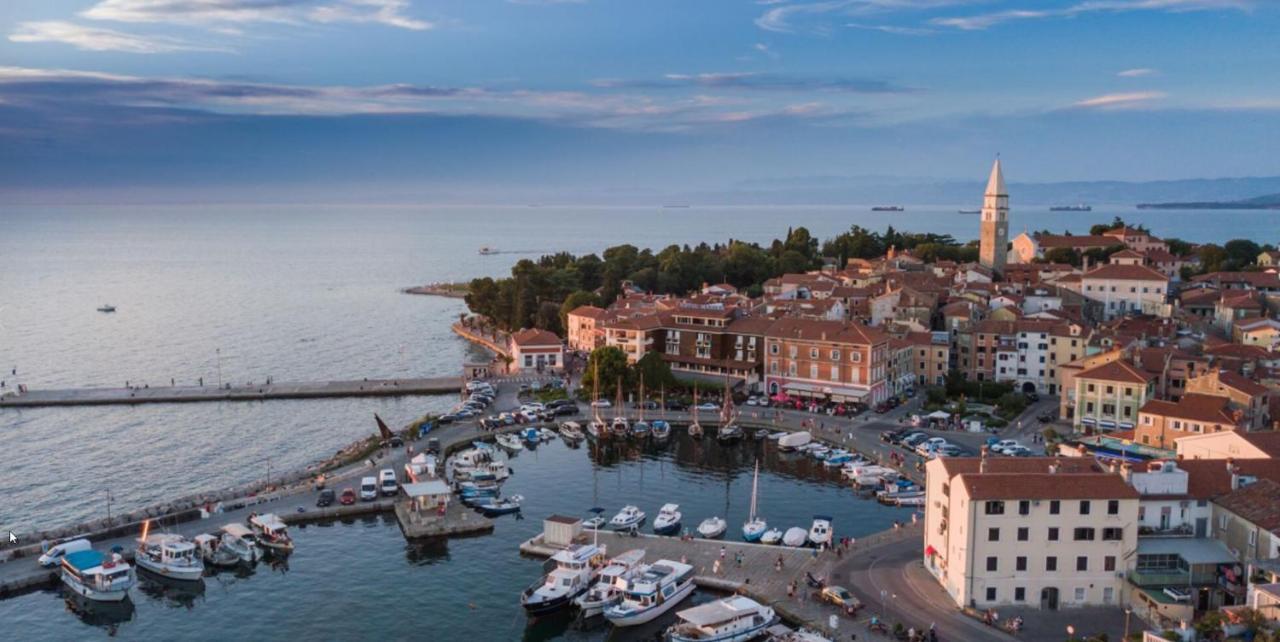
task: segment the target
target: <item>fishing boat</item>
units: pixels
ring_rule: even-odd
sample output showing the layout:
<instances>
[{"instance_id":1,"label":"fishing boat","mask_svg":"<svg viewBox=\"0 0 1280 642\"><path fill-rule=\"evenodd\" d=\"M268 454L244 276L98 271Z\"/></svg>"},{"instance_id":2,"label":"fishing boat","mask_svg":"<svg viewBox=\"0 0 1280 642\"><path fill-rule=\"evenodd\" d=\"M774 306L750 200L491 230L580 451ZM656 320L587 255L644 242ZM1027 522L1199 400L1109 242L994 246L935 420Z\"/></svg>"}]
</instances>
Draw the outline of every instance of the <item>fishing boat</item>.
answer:
<instances>
[{"instance_id":1,"label":"fishing boat","mask_svg":"<svg viewBox=\"0 0 1280 642\"><path fill-rule=\"evenodd\" d=\"M672 429L669 423L663 420L654 420L651 425L651 433L654 439L661 441L666 440L671 436Z\"/></svg>"},{"instance_id":2,"label":"fishing boat","mask_svg":"<svg viewBox=\"0 0 1280 642\"><path fill-rule=\"evenodd\" d=\"M524 590L521 595L521 605L529 615L541 615L553 612L572 604L573 600L586 592L594 579L594 567L603 560L604 552L594 544L572 545L556 553L551 558L555 563L555 567L538 582Z\"/></svg>"},{"instance_id":3,"label":"fishing boat","mask_svg":"<svg viewBox=\"0 0 1280 642\"><path fill-rule=\"evenodd\" d=\"M144 522L143 534L137 541L134 560L138 567L169 579L188 581L198 581L203 577L204 567L194 544L179 534L165 533L148 534L150 522Z\"/></svg>"},{"instance_id":4,"label":"fishing boat","mask_svg":"<svg viewBox=\"0 0 1280 642\"><path fill-rule=\"evenodd\" d=\"M716 516L704 519L696 529L700 537L708 539L717 539L723 536L727 529L727 523L723 518Z\"/></svg>"},{"instance_id":5,"label":"fishing boat","mask_svg":"<svg viewBox=\"0 0 1280 642\"><path fill-rule=\"evenodd\" d=\"M68 553L61 559L61 582L74 594L90 600L101 602L121 602L127 598L129 589L136 583L136 577L132 568L117 552L108 557L97 551L91 549Z\"/></svg>"},{"instance_id":6,"label":"fishing boat","mask_svg":"<svg viewBox=\"0 0 1280 642\"><path fill-rule=\"evenodd\" d=\"M677 612L677 622L667 629L667 639L671 642L746 642L762 635L768 627L772 626L778 619L773 609L744 596L736 595Z\"/></svg>"},{"instance_id":7,"label":"fishing boat","mask_svg":"<svg viewBox=\"0 0 1280 642\"><path fill-rule=\"evenodd\" d=\"M611 560L598 574L596 582L583 594L574 600L582 618L586 619L602 614L605 608L618 603L621 599L631 580L635 575L645 554L645 549L632 549Z\"/></svg>"},{"instance_id":8,"label":"fishing boat","mask_svg":"<svg viewBox=\"0 0 1280 642\"><path fill-rule=\"evenodd\" d=\"M832 517L823 515L815 515L811 526L808 533L808 541L817 546L829 546L832 538Z\"/></svg>"},{"instance_id":9,"label":"fishing boat","mask_svg":"<svg viewBox=\"0 0 1280 642\"><path fill-rule=\"evenodd\" d=\"M499 254L499 250L495 248L487 246L483 246L477 251L481 255L494 255Z\"/></svg>"},{"instance_id":10,"label":"fishing boat","mask_svg":"<svg viewBox=\"0 0 1280 642\"><path fill-rule=\"evenodd\" d=\"M201 558L204 562L217 567L227 568L237 566L241 563L240 556L222 545L222 537L206 533L194 536L193 541Z\"/></svg>"},{"instance_id":11,"label":"fishing boat","mask_svg":"<svg viewBox=\"0 0 1280 642\"><path fill-rule=\"evenodd\" d=\"M780 529L772 528L763 533L760 539L760 543L770 545L775 545L781 542L783 538L783 533Z\"/></svg>"},{"instance_id":12,"label":"fishing boat","mask_svg":"<svg viewBox=\"0 0 1280 642\"><path fill-rule=\"evenodd\" d=\"M618 530L627 529L642 525L646 518L646 514L637 507L633 505L627 505L620 510L614 517L609 520L609 527Z\"/></svg>"},{"instance_id":13,"label":"fishing boat","mask_svg":"<svg viewBox=\"0 0 1280 642\"><path fill-rule=\"evenodd\" d=\"M243 563L251 564L263 558L263 552L256 540L253 532L243 524L237 523L231 523L222 526L222 547L237 554Z\"/></svg>"},{"instance_id":14,"label":"fishing boat","mask_svg":"<svg viewBox=\"0 0 1280 642\"><path fill-rule=\"evenodd\" d=\"M779 450L785 452L792 452L811 443L812 439L812 435L806 431L801 431L788 434L779 438L778 443Z\"/></svg>"},{"instance_id":15,"label":"fishing boat","mask_svg":"<svg viewBox=\"0 0 1280 642\"><path fill-rule=\"evenodd\" d=\"M494 498L489 498L488 503L480 503L476 507L479 511L487 517L495 517L519 512L523 497L519 495L513 495L502 499Z\"/></svg>"},{"instance_id":16,"label":"fishing boat","mask_svg":"<svg viewBox=\"0 0 1280 642\"><path fill-rule=\"evenodd\" d=\"M654 564L644 567L630 583L620 602L605 609L604 615L616 628L644 624L660 616L691 594L694 588L693 579L693 566L670 560L660 560Z\"/></svg>"},{"instance_id":17,"label":"fishing boat","mask_svg":"<svg viewBox=\"0 0 1280 642\"><path fill-rule=\"evenodd\" d=\"M656 534L663 535L670 535L679 531L681 523L682 515L677 504L669 503L662 506L655 518L653 525L653 529Z\"/></svg>"},{"instance_id":18,"label":"fishing boat","mask_svg":"<svg viewBox=\"0 0 1280 642\"><path fill-rule=\"evenodd\" d=\"M583 520L583 528L587 530L598 530L602 529L608 524L608 520L603 517L604 508L596 507L589 510L594 516Z\"/></svg>"},{"instance_id":19,"label":"fishing boat","mask_svg":"<svg viewBox=\"0 0 1280 642\"><path fill-rule=\"evenodd\" d=\"M498 445L510 451L514 452L519 451L524 449L520 439L512 434L501 434L494 438Z\"/></svg>"},{"instance_id":20,"label":"fishing boat","mask_svg":"<svg viewBox=\"0 0 1280 642\"><path fill-rule=\"evenodd\" d=\"M97 308L97 311L104 313L113 313L117 311L115 305L105 304Z\"/></svg>"},{"instance_id":21,"label":"fishing boat","mask_svg":"<svg viewBox=\"0 0 1280 642\"><path fill-rule=\"evenodd\" d=\"M251 514L248 520L249 527L253 529L259 545L277 554L288 554L294 550L294 544L287 531L287 527L279 517L272 513L260 514Z\"/></svg>"},{"instance_id":22,"label":"fishing boat","mask_svg":"<svg viewBox=\"0 0 1280 642\"><path fill-rule=\"evenodd\" d=\"M753 480L751 501L748 520L744 524L742 528L743 539L748 542L756 542L760 540L767 529L767 524L765 520L757 515L759 466L759 463L757 459Z\"/></svg>"},{"instance_id":23,"label":"fishing boat","mask_svg":"<svg viewBox=\"0 0 1280 642\"><path fill-rule=\"evenodd\" d=\"M560 427L559 432L562 438L572 442L581 441L584 437L581 426L575 422L569 421L563 423Z\"/></svg>"},{"instance_id":24,"label":"fishing boat","mask_svg":"<svg viewBox=\"0 0 1280 642\"><path fill-rule=\"evenodd\" d=\"M808 531L800 527L791 527L784 534L782 540L783 545L790 547L799 547L804 545L808 538Z\"/></svg>"}]
</instances>

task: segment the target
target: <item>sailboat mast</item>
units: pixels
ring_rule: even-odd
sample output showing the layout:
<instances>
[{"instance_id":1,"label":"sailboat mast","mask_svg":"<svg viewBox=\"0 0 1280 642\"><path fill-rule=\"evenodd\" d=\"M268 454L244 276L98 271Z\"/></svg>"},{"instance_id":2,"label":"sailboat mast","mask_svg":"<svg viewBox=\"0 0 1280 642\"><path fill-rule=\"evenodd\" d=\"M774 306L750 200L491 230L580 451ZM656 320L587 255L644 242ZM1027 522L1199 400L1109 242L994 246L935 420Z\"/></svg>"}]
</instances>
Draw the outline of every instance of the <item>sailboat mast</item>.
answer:
<instances>
[{"instance_id":1,"label":"sailboat mast","mask_svg":"<svg viewBox=\"0 0 1280 642\"><path fill-rule=\"evenodd\" d=\"M759 463L757 459L755 466L755 471L753 481L752 497L750 507L750 516L749 521L755 522L756 518L757 508L758 478Z\"/></svg>"}]
</instances>

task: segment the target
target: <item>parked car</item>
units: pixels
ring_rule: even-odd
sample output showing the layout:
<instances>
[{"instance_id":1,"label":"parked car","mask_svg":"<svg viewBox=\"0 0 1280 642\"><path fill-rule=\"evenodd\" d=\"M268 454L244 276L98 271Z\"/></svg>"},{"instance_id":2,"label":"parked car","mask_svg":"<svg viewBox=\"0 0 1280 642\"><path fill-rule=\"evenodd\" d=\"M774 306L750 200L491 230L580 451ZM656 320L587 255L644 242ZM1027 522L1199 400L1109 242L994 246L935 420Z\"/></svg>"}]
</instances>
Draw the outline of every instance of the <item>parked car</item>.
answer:
<instances>
[{"instance_id":1,"label":"parked car","mask_svg":"<svg viewBox=\"0 0 1280 642\"><path fill-rule=\"evenodd\" d=\"M928 433L916 432L908 435L900 441L900 445L908 449L912 449L918 444L929 438Z\"/></svg>"},{"instance_id":2,"label":"parked car","mask_svg":"<svg viewBox=\"0 0 1280 642\"><path fill-rule=\"evenodd\" d=\"M923 456L927 456L933 451L947 444L946 439L939 437L930 437L918 443L915 448L916 452Z\"/></svg>"},{"instance_id":3,"label":"parked car","mask_svg":"<svg viewBox=\"0 0 1280 642\"><path fill-rule=\"evenodd\" d=\"M936 449L934 454L939 457L960 457L965 455L965 450L959 446L952 444L946 444Z\"/></svg>"},{"instance_id":4,"label":"parked car","mask_svg":"<svg viewBox=\"0 0 1280 642\"><path fill-rule=\"evenodd\" d=\"M433 438L428 440L426 450L427 452L436 454L440 454L441 450L441 444L438 438Z\"/></svg>"},{"instance_id":5,"label":"parked car","mask_svg":"<svg viewBox=\"0 0 1280 642\"><path fill-rule=\"evenodd\" d=\"M685 403L677 400L670 400L666 402L666 409L674 411L683 411L687 410L689 406Z\"/></svg>"},{"instance_id":6,"label":"parked car","mask_svg":"<svg viewBox=\"0 0 1280 642\"><path fill-rule=\"evenodd\" d=\"M351 505L355 504L357 499L355 491L352 488L348 487L343 489L339 501L341 505Z\"/></svg>"},{"instance_id":7,"label":"parked car","mask_svg":"<svg viewBox=\"0 0 1280 642\"><path fill-rule=\"evenodd\" d=\"M828 586L822 590L821 595L822 601L844 608L852 607L856 609L862 607L861 603L851 592L844 588L839 586Z\"/></svg>"},{"instance_id":8,"label":"parked car","mask_svg":"<svg viewBox=\"0 0 1280 642\"><path fill-rule=\"evenodd\" d=\"M555 415L572 415L580 413L580 409L576 404L570 403L569 404L558 406L555 410Z\"/></svg>"},{"instance_id":9,"label":"parked car","mask_svg":"<svg viewBox=\"0 0 1280 642\"><path fill-rule=\"evenodd\" d=\"M1056 416L1052 413L1045 413L1038 416L1037 418L1040 423L1050 423L1056 420Z\"/></svg>"},{"instance_id":10,"label":"parked car","mask_svg":"<svg viewBox=\"0 0 1280 642\"><path fill-rule=\"evenodd\" d=\"M372 501L377 499L378 495L378 486L376 477L369 476L362 478L360 486L360 499L363 501Z\"/></svg>"},{"instance_id":11,"label":"parked car","mask_svg":"<svg viewBox=\"0 0 1280 642\"><path fill-rule=\"evenodd\" d=\"M397 494L399 486L394 469L387 468L380 471L379 476L379 488L383 496L393 496Z\"/></svg>"},{"instance_id":12,"label":"parked car","mask_svg":"<svg viewBox=\"0 0 1280 642\"><path fill-rule=\"evenodd\" d=\"M1019 442L1011 439L997 440L993 443L989 442L989 451L999 454L1003 454L1006 449L1013 447L1020 446Z\"/></svg>"},{"instance_id":13,"label":"parked car","mask_svg":"<svg viewBox=\"0 0 1280 642\"><path fill-rule=\"evenodd\" d=\"M714 403L708 402L704 402L697 406L698 410L703 411L715 411L720 409L720 406Z\"/></svg>"},{"instance_id":14,"label":"parked car","mask_svg":"<svg viewBox=\"0 0 1280 642\"><path fill-rule=\"evenodd\" d=\"M612 406L611 402L606 399L597 399L591 403L591 407L598 408L611 408Z\"/></svg>"},{"instance_id":15,"label":"parked car","mask_svg":"<svg viewBox=\"0 0 1280 642\"><path fill-rule=\"evenodd\" d=\"M440 416L437 421L442 425L446 425L458 420L458 418L455 414L449 413Z\"/></svg>"},{"instance_id":16,"label":"parked car","mask_svg":"<svg viewBox=\"0 0 1280 642\"><path fill-rule=\"evenodd\" d=\"M1038 402L1040 399L1039 395L1034 391L1029 392L1025 393L1025 398L1030 402Z\"/></svg>"},{"instance_id":17,"label":"parked car","mask_svg":"<svg viewBox=\"0 0 1280 642\"><path fill-rule=\"evenodd\" d=\"M905 432L900 430L887 430L880 433L880 440L889 444L896 444L900 442L905 435Z\"/></svg>"},{"instance_id":18,"label":"parked car","mask_svg":"<svg viewBox=\"0 0 1280 642\"><path fill-rule=\"evenodd\" d=\"M91 550L91 544L89 540L84 538L67 541L51 547L43 554L38 559L38 564L43 567L48 568L52 567L58 564L65 555L72 553Z\"/></svg>"},{"instance_id":19,"label":"parked car","mask_svg":"<svg viewBox=\"0 0 1280 642\"><path fill-rule=\"evenodd\" d=\"M336 498L334 489L323 489L320 493L317 499L316 506L321 508L329 506L333 504Z\"/></svg>"},{"instance_id":20,"label":"parked car","mask_svg":"<svg viewBox=\"0 0 1280 642\"><path fill-rule=\"evenodd\" d=\"M1012 457L1028 457L1036 455L1030 448L1022 445L1016 445L1011 447L1004 449L1003 454Z\"/></svg>"}]
</instances>

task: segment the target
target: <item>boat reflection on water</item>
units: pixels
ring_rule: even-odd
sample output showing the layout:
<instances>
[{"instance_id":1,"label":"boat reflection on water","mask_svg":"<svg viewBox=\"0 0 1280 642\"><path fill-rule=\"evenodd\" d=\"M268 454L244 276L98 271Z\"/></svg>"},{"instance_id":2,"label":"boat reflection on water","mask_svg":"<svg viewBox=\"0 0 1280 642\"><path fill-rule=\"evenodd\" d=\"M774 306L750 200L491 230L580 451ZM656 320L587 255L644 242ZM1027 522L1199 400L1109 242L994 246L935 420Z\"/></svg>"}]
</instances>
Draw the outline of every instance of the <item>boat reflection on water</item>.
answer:
<instances>
[{"instance_id":1,"label":"boat reflection on water","mask_svg":"<svg viewBox=\"0 0 1280 642\"><path fill-rule=\"evenodd\" d=\"M138 567L139 584L138 589L146 596L169 607L190 609L194 607L197 600L203 600L205 585L203 579L195 581L168 578L144 568Z\"/></svg>"},{"instance_id":2,"label":"boat reflection on water","mask_svg":"<svg viewBox=\"0 0 1280 642\"><path fill-rule=\"evenodd\" d=\"M106 629L111 637L116 634L118 626L132 620L136 609L131 599L127 597L123 601L113 602L96 601L88 599L69 591L64 591L66 609L77 616L84 623L90 626Z\"/></svg>"},{"instance_id":3,"label":"boat reflection on water","mask_svg":"<svg viewBox=\"0 0 1280 642\"><path fill-rule=\"evenodd\" d=\"M448 537L432 537L415 539L407 541L405 545L405 557L411 566L426 566L449 562Z\"/></svg>"}]
</instances>

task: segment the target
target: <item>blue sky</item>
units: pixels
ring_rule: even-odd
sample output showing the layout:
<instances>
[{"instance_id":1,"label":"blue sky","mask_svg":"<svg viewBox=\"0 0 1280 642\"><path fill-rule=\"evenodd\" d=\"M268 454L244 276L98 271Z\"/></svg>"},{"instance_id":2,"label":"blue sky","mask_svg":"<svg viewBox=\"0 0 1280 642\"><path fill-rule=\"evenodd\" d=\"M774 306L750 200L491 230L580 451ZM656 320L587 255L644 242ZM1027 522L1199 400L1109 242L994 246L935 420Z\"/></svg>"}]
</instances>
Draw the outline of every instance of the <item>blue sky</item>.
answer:
<instances>
[{"instance_id":1,"label":"blue sky","mask_svg":"<svg viewBox=\"0 0 1280 642\"><path fill-rule=\"evenodd\" d=\"M1280 7L1268 0L470 0L9 0L0 13L0 190L43 197L183 190L204 195L346 190L371 197L486 194L525 198L528 193L637 194L726 189L744 181L830 176L980 178L994 153L1002 152L1012 181L1135 180L1280 174Z\"/></svg>"}]
</instances>

